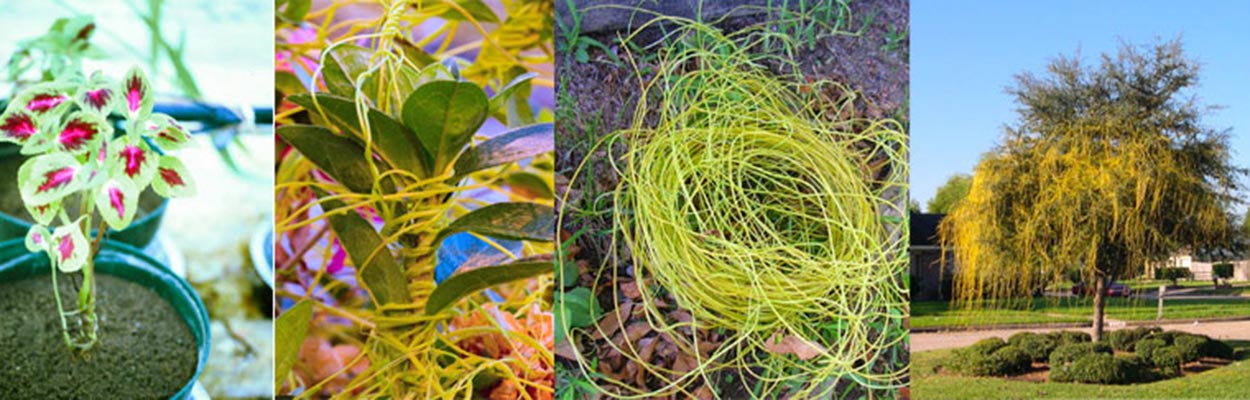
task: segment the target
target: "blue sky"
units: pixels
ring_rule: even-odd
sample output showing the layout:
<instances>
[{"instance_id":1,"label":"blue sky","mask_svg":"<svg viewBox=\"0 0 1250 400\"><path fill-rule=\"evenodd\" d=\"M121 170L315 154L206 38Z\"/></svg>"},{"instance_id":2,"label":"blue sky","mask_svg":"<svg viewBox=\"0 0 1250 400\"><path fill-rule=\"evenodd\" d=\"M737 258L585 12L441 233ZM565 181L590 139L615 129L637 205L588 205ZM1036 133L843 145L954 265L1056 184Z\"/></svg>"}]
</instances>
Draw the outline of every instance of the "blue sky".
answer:
<instances>
[{"instance_id":1,"label":"blue sky","mask_svg":"<svg viewBox=\"0 0 1250 400\"><path fill-rule=\"evenodd\" d=\"M1014 104L1004 90L1019 72L1031 71L1039 75L1048 61L1060 54L1073 54L1079 49L1084 62L1097 62L1101 53L1116 51L1122 39L1133 44L1153 43L1156 38L1170 39L1182 34L1187 56L1201 62L1200 85L1195 92L1204 104L1225 106L1206 117L1205 124L1219 128L1232 127L1234 163L1250 168L1250 1L1167 2L1163 1L955 1L915 0L911 1L910 56L911 177L912 197L924 205L948 176L959 172L970 173L980 154L990 149L999 139L1004 125L1015 122Z\"/></svg>"}]
</instances>

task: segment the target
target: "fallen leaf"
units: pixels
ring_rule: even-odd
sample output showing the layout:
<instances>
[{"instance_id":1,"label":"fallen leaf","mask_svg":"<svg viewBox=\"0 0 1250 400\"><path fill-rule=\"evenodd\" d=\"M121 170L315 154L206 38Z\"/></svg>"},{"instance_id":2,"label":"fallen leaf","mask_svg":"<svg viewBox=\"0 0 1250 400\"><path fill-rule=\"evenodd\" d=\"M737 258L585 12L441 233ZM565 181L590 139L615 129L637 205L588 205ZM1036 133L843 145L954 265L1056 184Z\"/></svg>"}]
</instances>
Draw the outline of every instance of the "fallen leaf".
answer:
<instances>
[{"instance_id":1,"label":"fallen leaf","mask_svg":"<svg viewBox=\"0 0 1250 400\"><path fill-rule=\"evenodd\" d=\"M764 349L767 351L776 354L792 354L797 356L802 360L808 360L822 354L825 350L817 344L794 335L787 335L778 342L776 333L765 342Z\"/></svg>"}]
</instances>

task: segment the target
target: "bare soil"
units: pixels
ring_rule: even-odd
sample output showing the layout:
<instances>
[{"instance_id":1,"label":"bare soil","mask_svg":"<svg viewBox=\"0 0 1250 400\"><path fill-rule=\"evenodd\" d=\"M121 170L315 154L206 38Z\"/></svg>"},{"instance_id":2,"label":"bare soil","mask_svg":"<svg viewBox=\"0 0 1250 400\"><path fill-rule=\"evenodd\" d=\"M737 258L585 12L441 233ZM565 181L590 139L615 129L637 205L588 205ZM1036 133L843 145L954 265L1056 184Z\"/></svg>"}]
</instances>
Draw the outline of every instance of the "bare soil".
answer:
<instances>
[{"instance_id":1,"label":"bare soil","mask_svg":"<svg viewBox=\"0 0 1250 400\"><path fill-rule=\"evenodd\" d=\"M134 283L107 275L97 275L97 313L99 321L98 343L84 354L75 353L64 343L49 275L0 285L0 366L0 399L144 399L167 398L176 393L193 376L197 363L197 347L194 337L177 312L154 292ZM58 280L63 301L72 305L73 283L63 274Z\"/></svg>"}]
</instances>

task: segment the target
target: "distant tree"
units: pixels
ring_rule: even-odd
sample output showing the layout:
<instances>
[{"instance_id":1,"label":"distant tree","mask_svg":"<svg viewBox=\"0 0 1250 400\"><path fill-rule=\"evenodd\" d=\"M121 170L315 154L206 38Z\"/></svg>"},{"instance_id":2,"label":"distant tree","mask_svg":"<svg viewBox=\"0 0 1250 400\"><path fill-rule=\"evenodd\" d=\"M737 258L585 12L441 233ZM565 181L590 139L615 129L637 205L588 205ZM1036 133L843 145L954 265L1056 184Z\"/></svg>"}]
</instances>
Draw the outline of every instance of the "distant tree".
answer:
<instances>
[{"instance_id":1,"label":"distant tree","mask_svg":"<svg viewBox=\"0 0 1250 400\"><path fill-rule=\"evenodd\" d=\"M1242 224L1241 229L1242 236L1245 240L1250 241L1250 209L1248 207Z\"/></svg>"},{"instance_id":2,"label":"distant tree","mask_svg":"<svg viewBox=\"0 0 1250 400\"><path fill-rule=\"evenodd\" d=\"M911 213L922 213L921 208L919 202L914 199L909 199L908 204L908 211Z\"/></svg>"},{"instance_id":3,"label":"distant tree","mask_svg":"<svg viewBox=\"0 0 1250 400\"><path fill-rule=\"evenodd\" d=\"M1248 171L1231 163L1228 133L1203 126L1201 118L1206 112L1191 91L1198 82L1198 64L1184 56L1179 39L1144 47L1122 45L1117 55L1104 54L1097 67L1087 67L1077 58L1061 56L1048 64L1044 78L1025 73L1017 76L1015 85L1007 90L1017 102L1018 121L1006 129L997 147L974 168L975 179L968 194L943 221L940 230L943 247L953 249L959 270L955 284L956 302L966 308L989 307L986 298L1016 298L1022 305L1029 293L1063 277L1065 269L1078 267L1083 281L1094 283L1094 339L1102 339L1106 288L1116 278L1141 275L1148 261L1164 259L1186 245L1201 249L1226 242L1232 230L1224 211L1240 200L1240 181Z\"/></svg>"},{"instance_id":4,"label":"distant tree","mask_svg":"<svg viewBox=\"0 0 1250 400\"><path fill-rule=\"evenodd\" d=\"M927 202L927 211L930 213L937 213L944 214L948 213L962 200L966 197L972 182L972 178L969 174L958 173L949 177L945 183L937 189L934 197Z\"/></svg>"}]
</instances>

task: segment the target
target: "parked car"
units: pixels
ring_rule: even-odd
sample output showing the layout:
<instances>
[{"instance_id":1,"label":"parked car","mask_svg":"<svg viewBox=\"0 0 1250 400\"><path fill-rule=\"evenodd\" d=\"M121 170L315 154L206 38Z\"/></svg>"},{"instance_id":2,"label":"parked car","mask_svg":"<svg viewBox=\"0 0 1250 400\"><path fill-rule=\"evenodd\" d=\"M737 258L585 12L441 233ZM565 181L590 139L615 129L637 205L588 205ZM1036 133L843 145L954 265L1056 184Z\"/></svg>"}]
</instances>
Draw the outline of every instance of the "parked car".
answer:
<instances>
[{"instance_id":1,"label":"parked car","mask_svg":"<svg viewBox=\"0 0 1250 400\"><path fill-rule=\"evenodd\" d=\"M1118 282L1112 282L1106 289L1105 294L1110 297L1126 297L1130 296L1132 291L1129 286ZM1092 296L1094 289L1092 286L1086 286L1084 282L1078 282L1072 288L1072 294L1076 296Z\"/></svg>"}]
</instances>

